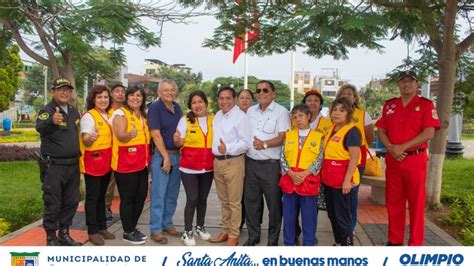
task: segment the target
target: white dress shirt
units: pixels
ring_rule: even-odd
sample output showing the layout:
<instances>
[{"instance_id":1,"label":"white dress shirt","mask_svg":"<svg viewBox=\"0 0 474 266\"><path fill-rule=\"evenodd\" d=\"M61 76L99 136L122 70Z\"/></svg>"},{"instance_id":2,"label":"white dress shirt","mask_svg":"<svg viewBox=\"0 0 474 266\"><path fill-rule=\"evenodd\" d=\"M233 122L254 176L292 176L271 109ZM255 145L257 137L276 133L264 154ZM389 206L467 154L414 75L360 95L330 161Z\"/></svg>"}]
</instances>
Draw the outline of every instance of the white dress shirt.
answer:
<instances>
[{"instance_id":1,"label":"white dress shirt","mask_svg":"<svg viewBox=\"0 0 474 266\"><path fill-rule=\"evenodd\" d=\"M272 103L263 112L260 108L260 105L255 105L249 108L246 115L249 117L251 129L251 134L250 143L253 143L254 136L263 141L269 140L275 138L279 133L288 131L291 127L288 110L282 106L272 101ZM252 144L246 155L255 160L280 159L281 146L273 147L256 151Z\"/></svg>"},{"instance_id":2,"label":"white dress shirt","mask_svg":"<svg viewBox=\"0 0 474 266\"><path fill-rule=\"evenodd\" d=\"M218 151L218 147L220 144L220 138L226 146L226 151L225 155L238 155L245 153L248 149L250 145L249 141L250 137L250 126L246 115L237 105L224 114L221 110L216 113L213 122L213 136L212 151L214 155L224 155Z\"/></svg>"}]
</instances>

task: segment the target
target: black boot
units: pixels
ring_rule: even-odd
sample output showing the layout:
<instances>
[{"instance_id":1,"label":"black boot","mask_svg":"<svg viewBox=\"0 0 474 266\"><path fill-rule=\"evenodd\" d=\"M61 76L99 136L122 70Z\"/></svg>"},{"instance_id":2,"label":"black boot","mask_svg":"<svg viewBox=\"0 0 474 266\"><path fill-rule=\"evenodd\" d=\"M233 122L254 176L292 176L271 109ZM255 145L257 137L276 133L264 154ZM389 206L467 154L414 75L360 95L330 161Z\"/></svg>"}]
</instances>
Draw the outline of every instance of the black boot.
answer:
<instances>
[{"instance_id":1,"label":"black boot","mask_svg":"<svg viewBox=\"0 0 474 266\"><path fill-rule=\"evenodd\" d=\"M77 242L69 236L69 228L67 227L64 228L60 228L59 231L58 237L59 243L63 246L80 246L81 244L82 243Z\"/></svg>"},{"instance_id":2,"label":"black boot","mask_svg":"<svg viewBox=\"0 0 474 266\"><path fill-rule=\"evenodd\" d=\"M45 229L47 238L46 241L46 245L49 246L60 246L60 244L57 237L56 232L56 230L46 230Z\"/></svg>"}]
</instances>

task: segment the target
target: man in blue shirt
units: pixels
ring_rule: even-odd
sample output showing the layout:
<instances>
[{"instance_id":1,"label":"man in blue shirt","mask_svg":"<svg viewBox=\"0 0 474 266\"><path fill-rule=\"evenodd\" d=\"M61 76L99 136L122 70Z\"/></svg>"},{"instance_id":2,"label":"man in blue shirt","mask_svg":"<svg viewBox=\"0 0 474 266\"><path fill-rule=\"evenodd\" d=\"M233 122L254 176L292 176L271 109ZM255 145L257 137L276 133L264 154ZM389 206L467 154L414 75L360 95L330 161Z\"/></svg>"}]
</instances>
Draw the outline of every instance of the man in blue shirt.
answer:
<instances>
[{"instance_id":1,"label":"man in blue shirt","mask_svg":"<svg viewBox=\"0 0 474 266\"><path fill-rule=\"evenodd\" d=\"M177 85L173 80L165 79L160 82L158 89L159 99L150 105L148 112L148 124L153 142L155 147L151 165L152 178L150 212L150 226L151 238L156 242L160 244L166 244L168 241L163 233L178 237L182 235L174 228L172 219L175 213L180 186L179 160L180 156L179 150L173 142L173 137L180 119L183 115L181 108L175 101L177 93Z\"/></svg>"}]
</instances>

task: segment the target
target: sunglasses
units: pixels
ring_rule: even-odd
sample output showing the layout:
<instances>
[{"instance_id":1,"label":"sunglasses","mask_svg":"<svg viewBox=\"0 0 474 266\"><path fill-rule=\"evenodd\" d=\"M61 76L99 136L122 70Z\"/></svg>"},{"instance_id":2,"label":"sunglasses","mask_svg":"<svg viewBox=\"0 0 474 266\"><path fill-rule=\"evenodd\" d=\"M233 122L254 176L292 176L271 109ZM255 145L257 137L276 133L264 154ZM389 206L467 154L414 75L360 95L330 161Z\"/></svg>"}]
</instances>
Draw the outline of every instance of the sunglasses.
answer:
<instances>
[{"instance_id":1,"label":"sunglasses","mask_svg":"<svg viewBox=\"0 0 474 266\"><path fill-rule=\"evenodd\" d=\"M271 91L267 88L261 89L257 88L256 90L256 94L258 94L262 93L262 92L266 94L270 92Z\"/></svg>"}]
</instances>

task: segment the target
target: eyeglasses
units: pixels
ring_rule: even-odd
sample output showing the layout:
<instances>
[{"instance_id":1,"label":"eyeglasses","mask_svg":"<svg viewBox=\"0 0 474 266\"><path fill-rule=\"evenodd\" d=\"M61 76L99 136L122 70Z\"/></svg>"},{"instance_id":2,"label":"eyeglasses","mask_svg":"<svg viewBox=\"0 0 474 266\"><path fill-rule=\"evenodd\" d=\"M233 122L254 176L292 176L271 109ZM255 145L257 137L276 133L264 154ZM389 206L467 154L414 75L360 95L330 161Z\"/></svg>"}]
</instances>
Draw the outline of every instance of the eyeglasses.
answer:
<instances>
[{"instance_id":1,"label":"eyeglasses","mask_svg":"<svg viewBox=\"0 0 474 266\"><path fill-rule=\"evenodd\" d=\"M262 92L266 94L269 93L269 89L267 88L261 89L257 88L256 90L256 94L258 94L262 93Z\"/></svg>"}]
</instances>

